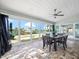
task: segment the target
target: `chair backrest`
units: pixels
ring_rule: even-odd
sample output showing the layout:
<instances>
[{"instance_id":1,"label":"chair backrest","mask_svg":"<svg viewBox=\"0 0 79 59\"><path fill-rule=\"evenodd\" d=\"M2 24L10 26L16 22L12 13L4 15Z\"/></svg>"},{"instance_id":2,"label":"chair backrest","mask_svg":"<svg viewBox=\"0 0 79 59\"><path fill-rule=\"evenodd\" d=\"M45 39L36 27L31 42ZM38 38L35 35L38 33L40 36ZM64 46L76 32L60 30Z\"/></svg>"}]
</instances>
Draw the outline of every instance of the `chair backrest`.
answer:
<instances>
[{"instance_id":1,"label":"chair backrest","mask_svg":"<svg viewBox=\"0 0 79 59\"><path fill-rule=\"evenodd\" d=\"M46 44L47 40L47 36L42 36L43 43Z\"/></svg>"},{"instance_id":2,"label":"chair backrest","mask_svg":"<svg viewBox=\"0 0 79 59\"><path fill-rule=\"evenodd\" d=\"M48 45L52 43L52 40L50 36L42 36L43 42L43 43Z\"/></svg>"},{"instance_id":3,"label":"chair backrest","mask_svg":"<svg viewBox=\"0 0 79 59\"><path fill-rule=\"evenodd\" d=\"M49 35L47 38L47 44L52 44L52 40L53 40Z\"/></svg>"},{"instance_id":4,"label":"chair backrest","mask_svg":"<svg viewBox=\"0 0 79 59\"><path fill-rule=\"evenodd\" d=\"M42 40L45 41L45 36L42 35Z\"/></svg>"},{"instance_id":5,"label":"chair backrest","mask_svg":"<svg viewBox=\"0 0 79 59\"><path fill-rule=\"evenodd\" d=\"M64 41L66 42L68 37L68 35L64 35L66 36L63 36Z\"/></svg>"},{"instance_id":6,"label":"chair backrest","mask_svg":"<svg viewBox=\"0 0 79 59\"><path fill-rule=\"evenodd\" d=\"M59 39L60 41L64 41L64 37L62 36L60 36Z\"/></svg>"},{"instance_id":7,"label":"chair backrest","mask_svg":"<svg viewBox=\"0 0 79 59\"><path fill-rule=\"evenodd\" d=\"M66 36L61 36L57 39L60 41L67 41L67 36L65 35Z\"/></svg>"}]
</instances>

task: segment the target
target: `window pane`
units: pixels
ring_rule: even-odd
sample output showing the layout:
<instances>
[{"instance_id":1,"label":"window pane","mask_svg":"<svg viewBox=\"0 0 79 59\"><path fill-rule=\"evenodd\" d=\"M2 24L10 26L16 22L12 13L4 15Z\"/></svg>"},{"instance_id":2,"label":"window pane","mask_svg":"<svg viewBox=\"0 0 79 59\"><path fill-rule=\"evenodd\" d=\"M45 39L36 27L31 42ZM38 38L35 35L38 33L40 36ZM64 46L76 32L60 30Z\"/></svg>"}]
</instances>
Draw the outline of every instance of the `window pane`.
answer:
<instances>
[{"instance_id":1,"label":"window pane","mask_svg":"<svg viewBox=\"0 0 79 59\"><path fill-rule=\"evenodd\" d=\"M75 24L75 37L78 38L79 38L79 24Z\"/></svg>"},{"instance_id":2,"label":"window pane","mask_svg":"<svg viewBox=\"0 0 79 59\"><path fill-rule=\"evenodd\" d=\"M30 22L29 22L25 20L21 20L19 21L20 23L20 37L21 41L28 41L32 38L29 37L31 37L30 32L31 27Z\"/></svg>"},{"instance_id":3,"label":"window pane","mask_svg":"<svg viewBox=\"0 0 79 59\"><path fill-rule=\"evenodd\" d=\"M19 42L19 38L18 31L18 20L13 19L9 19L9 29L10 35L11 43L14 43Z\"/></svg>"},{"instance_id":4,"label":"window pane","mask_svg":"<svg viewBox=\"0 0 79 59\"><path fill-rule=\"evenodd\" d=\"M62 28L63 33L68 33L68 35L73 36L73 24L69 24L67 25L63 25L61 26Z\"/></svg>"},{"instance_id":5,"label":"window pane","mask_svg":"<svg viewBox=\"0 0 79 59\"><path fill-rule=\"evenodd\" d=\"M43 33L44 33L44 29L45 25L44 23L40 23L32 22L32 39L37 39L41 37L42 37Z\"/></svg>"},{"instance_id":6,"label":"window pane","mask_svg":"<svg viewBox=\"0 0 79 59\"><path fill-rule=\"evenodd\" d=\"M55 29L56 31L57 34L59 31L59 26L57 24Z\"/></svg>"}]
</instances>

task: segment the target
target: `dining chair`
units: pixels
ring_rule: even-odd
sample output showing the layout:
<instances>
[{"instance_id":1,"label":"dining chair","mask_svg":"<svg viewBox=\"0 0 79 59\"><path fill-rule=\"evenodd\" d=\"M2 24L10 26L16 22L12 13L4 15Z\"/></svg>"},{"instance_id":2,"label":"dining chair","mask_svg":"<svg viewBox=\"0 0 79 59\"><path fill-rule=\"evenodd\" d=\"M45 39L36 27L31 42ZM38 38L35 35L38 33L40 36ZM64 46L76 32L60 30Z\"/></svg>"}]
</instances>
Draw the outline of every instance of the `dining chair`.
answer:
<instances>
[{"instance_id":1,"label":"dining chair","mask_svg":"<svg viewBox=\"0 0 79 59\"><path fill-rule=\"evenodd\" d=\"M49 53L51 51L52 43L53 43L52 38L48 36L47 39L47 46L49 46Z\"/></svg>"},{"instance_id":2,"label":"dining chair","mask_svg":"<svg viewBox=\"0 0 79 59\"><path fill-rule=\"evenodd\" d=\"M42 35L43 45L43 50L46 44L46 40L44 35Z\"/></svg>"},{"instance_id":3,"label":"dining chair","mask_svg":"<svg viewBox=\"0 0 79 59\"><path fill-rule=\"evenodd\" d=\"M64 37L64 42L66 49L67 47L67 41L68 35L67 35L65 36Z\"/></svg>"},{"instance_id":4,"label":"dining chair","mask_svg":"<svg viewBox=\"0 0 79 59\"><path fill-rule=\"evenodd\" d=\"M49 43L48 45L48 38L49 40L48 36L42 36L43 44L43 50L46 45L48 48Z\"/></svg>"},{"instance_id":5,"label":"dining chair","mask_svg":"<svg viewBox=\"0 0 79 59\"><path fill-rule=\"evenodd\" d=\"M67 39L68 35L63 36L59 37L57 43L58 41L58 45L62 44L64 49L64 51L67 47Z\"/></svg>"},{"instance_id":6,"label":"dining chair","mask_svg":"<svg viewBox=\"0 0 79 59\"><path fill-rule=\"evenodd\" d=\"M43 50L45 46L49 47L49 51L50 53L51 49L53 41L51 37L49 36L42 36L43 42Z\"/></svg>"}]
</instances>

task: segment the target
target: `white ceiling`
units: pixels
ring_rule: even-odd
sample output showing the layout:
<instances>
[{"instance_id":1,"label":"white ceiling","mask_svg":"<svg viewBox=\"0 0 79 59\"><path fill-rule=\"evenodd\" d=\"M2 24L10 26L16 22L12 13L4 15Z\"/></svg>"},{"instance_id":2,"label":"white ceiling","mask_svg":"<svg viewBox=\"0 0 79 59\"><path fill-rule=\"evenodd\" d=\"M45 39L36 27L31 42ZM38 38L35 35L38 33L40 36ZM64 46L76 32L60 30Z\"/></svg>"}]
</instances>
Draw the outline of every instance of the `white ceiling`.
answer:
<instances>
[{"instance_id":1,"label":"white ceiling","mask_svg":"<svg viewBox=\"0 0 79 59\"><path fill-rule=\"evenodd\" d=\"M68 17L72 17L71 16L76 14L79 13L79 0L0 0L0 9L5 9L5 10L17 12L23 14L27 16L28 15L38 17L44 19L48 21L56 22ZM60 16L55 19L52 14L54 13L53 10L54 9L56 8L61 11L63 12L64 16Z\"/></svg>"}]
</instances>

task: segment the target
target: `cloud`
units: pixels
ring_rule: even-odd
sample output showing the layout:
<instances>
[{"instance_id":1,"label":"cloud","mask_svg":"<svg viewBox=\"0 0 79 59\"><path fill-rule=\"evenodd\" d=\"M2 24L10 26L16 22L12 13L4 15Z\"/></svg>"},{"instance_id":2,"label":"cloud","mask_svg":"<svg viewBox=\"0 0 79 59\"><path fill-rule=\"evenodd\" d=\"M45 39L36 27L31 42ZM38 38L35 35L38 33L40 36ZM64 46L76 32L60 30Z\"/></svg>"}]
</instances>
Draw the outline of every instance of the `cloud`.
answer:
<instances>
[{"instance_id":1,"label":"cloud","mask_svg":"<svg viewBox=\"0 0 79 59\"><path fill-rule=\"evenodd\" d=\"M45 30L50 29L49 25L46 24L44 27L44 29L47 29Z\"/></svg>"},{"instance_id":2,"label":"cloud","mask_svg":"<svg viewBox=\"0 0 79 59\"><path fill-rule=\"evenodd\" d=\"M29 22L25 24L25 26L30 27L31 27L31 22ZM32 22L32 27L36 27L37 26L33 23Z\"/></svg>"},{"instance_id":3,"label":"cloud","mask_svg":"<svg viewBox=\"0 0 79 59\"><path fill-rule=\"evenodd\" d=\"M9 19L9 22L13 22L13 20L11 19Z\"/></svg>"}]
</instances>

